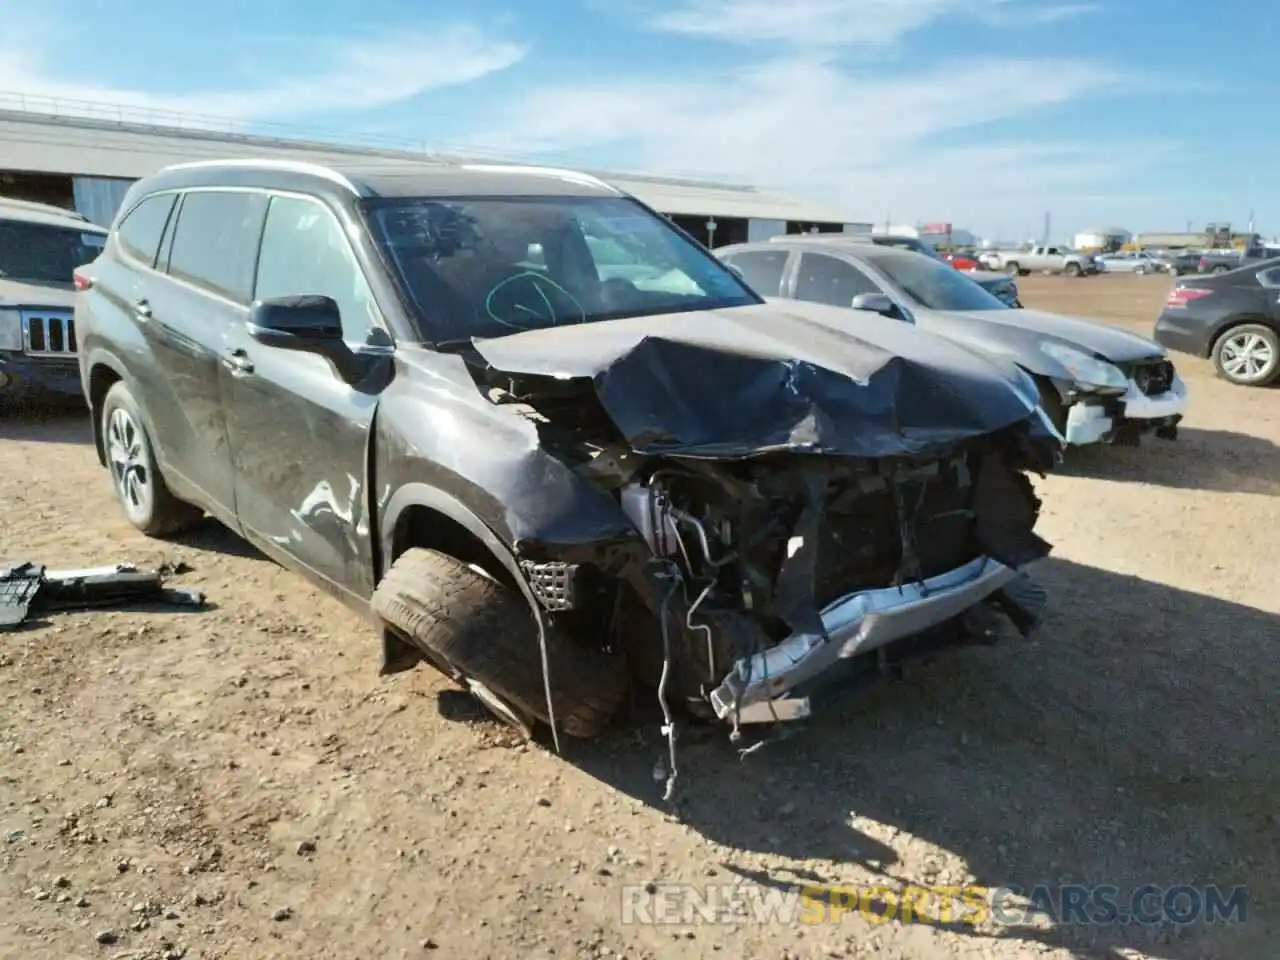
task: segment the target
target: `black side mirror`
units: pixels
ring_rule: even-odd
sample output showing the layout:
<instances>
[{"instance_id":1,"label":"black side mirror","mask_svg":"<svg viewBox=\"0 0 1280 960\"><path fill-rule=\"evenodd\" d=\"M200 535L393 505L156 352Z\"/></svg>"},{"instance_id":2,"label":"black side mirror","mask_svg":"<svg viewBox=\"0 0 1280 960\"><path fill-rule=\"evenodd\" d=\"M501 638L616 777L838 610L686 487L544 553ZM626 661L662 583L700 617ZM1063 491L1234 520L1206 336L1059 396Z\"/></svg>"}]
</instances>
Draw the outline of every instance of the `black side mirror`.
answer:
<instances>
[{"instance_id":1,"label":"black side mirror","mask_svg":"<svg viewBox=\"0 0 1280 960\"><path fill-rule=\"evenodd\" d=\"M854 297L851 305L854 310L874 312L890 318L896 318L898 314L896 305L887 295L880 293L862 293Z\"/></svg>"},{"instance_id":2,"label":"black side mirror","mask_svg":"<svg viewBox=\"0 0 1280 960\"><path fill-rule=\"evenodd\" d=\"M339 306L328 296L302 295L255 301L250 308L247 323L249 334L258 343L279 349L316 354L326 358L341 378L349 383L357 382L365 372L366 364L344 341Z\"/></svg>"}]
</instances>

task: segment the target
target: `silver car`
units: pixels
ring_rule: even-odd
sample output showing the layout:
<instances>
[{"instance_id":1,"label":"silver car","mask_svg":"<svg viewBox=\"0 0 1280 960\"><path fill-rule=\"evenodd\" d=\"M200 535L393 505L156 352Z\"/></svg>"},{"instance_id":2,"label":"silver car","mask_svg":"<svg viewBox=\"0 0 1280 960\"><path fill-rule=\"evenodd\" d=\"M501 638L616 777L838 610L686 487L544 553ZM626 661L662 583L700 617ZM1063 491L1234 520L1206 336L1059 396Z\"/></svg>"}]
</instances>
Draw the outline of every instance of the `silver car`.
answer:
<instances>
[{"instance_id":1,"label":"silver car","mask_svg":"<svg viewBox=\"0 0 1280 960\"><path fill-rule=\"evenodd\" d=\"M863 243L810 242L798 236L765 243L744 243L719 248L715 253L761 295L846 306L909 322L987 355L1009 359L1037 380L1044 410L1070 445L1109 443L1133 446L1147 433L1174 440L1187 403L1187 389L1162 347L1149 339L1100 323L1023 308L1013 310L952 267L917 253Z\"/></svg>"},{"instance_id":2,"label":"silver car","mask_svg":"<svg viewBox=\"0 0 1280 960\"><path fill-rule=\"evenodd\" d=\"M1110 273L1125 273L1141 275L1158 273L1166 269L1163 263L1149 254L1144 252L1115 252L1117 253L1101 254L1096 258L1103 272Z\"/></svg>"},{"instance_id":3,"label":"silver car","mask_svg":"<svg viewBox=\"0 0 1280 960\"><path fill-rule=\"evenodd\" d=\"M102 249L107 232L75 212L48 205L0 197L0 403L74 399L82 396L73 313L74 298L73 272L76 267L92 261Z\"/></svg>"}]
</instances>

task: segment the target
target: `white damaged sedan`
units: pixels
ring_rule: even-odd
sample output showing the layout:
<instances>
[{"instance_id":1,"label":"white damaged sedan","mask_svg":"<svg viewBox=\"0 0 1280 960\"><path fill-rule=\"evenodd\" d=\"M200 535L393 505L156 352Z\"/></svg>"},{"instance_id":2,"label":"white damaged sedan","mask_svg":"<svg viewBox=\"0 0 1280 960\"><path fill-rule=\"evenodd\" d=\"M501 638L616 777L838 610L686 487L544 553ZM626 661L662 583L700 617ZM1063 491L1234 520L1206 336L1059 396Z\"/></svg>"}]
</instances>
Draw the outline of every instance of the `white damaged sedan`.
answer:
<instances>
[{"instance_id":1,"label":"white damaged sedan","mask_svg":"<svg viewBox=\"0 0 1280 960\"><path fill-rule=\"evenodd\" d=\"M738 244L718 249L717 255L748 277L748 282L768 295L828 303L881 314L915 325L991 356L1010 360L1033 377L1039 389L1042 408L1069 445L1110 444L1135 446L1145 434L1172 441L1188 404L1187 388L1162 346L1153 340L1098 322L1028 309L1013 309L954 268L915 252L831 238L819 242L797 234L765 243ZM785 265L773 264L780 279L764 275L762 256L776 257L789 250Z\"/></svg>"}]
</instances>

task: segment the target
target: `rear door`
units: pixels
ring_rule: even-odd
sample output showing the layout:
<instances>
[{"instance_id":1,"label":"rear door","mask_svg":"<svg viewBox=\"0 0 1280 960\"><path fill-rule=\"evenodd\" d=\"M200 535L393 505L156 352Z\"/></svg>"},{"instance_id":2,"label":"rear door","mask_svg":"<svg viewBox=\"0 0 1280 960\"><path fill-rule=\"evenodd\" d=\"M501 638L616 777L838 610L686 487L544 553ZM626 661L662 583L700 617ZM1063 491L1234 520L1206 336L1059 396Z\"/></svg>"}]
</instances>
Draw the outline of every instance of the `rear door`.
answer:
<instances>
[{"instance_id":1,"label":"rear door","mask_svg":"<svg viewBox=\"0 0 1280 960\"><path fill-rule=\"evenodd\" d=\"M264 347L252 339L242 322L235 324L227 345L236 363L221 370L223 403L227 412L239 520L246 533L338 586L365 598L372 593L372 547L368 509L370 492L365 488L368 437L379 396L377 387L348 385L320 355ZM256 271L255 299L300 295L328 295L338 303L346 339L353 348L367 350L375 331L386 333L372 293L336 213L318 199L296 195L276 195L271 198Z\"/></svg>"},{"instance_id":2,"label":"rear door","mask_svg":"<svg viewBox=\"0 0 1280 960\"><path fill-rule=\"evenodd\" d=\"M157 261L168 278L148 284L133 308L168 384L168 402L158 403L143 397L171 469L202 494L203 505L234 526L234 484L219 375L230 331L243 324L252 292L254 263L267 203L265 193L241 190L189 190L181 197Z\"/></svg>"}]
</instances>

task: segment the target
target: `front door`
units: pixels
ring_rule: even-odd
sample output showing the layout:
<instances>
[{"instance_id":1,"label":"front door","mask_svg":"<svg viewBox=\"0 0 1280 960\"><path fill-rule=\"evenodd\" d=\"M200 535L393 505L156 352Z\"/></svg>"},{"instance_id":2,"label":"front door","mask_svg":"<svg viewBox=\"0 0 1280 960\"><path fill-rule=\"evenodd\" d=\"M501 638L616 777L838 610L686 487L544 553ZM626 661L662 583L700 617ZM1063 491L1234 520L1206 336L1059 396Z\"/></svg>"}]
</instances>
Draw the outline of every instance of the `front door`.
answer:
<instances>
[{"instance_id":1,"label":"front door","mask_svg":"<svg viewBox=\"0 0 1280 960\"><path fill-rule=\"evenodd\" d=\"M267 550L281 554L362 598L372 594L373 554L365 457L378 394L344 382L323 357L268 347L253 341L242 323L234 329L228 343L228 362L222 372L222 394L231 446L238 517L243 528ZM308 294L329 296L339 304L346 340L355 347L365 345L381 322L369 287L334 212L316 199L290 195L271 197L259 256L254 295L256 299Z\"/></svg>"}]
</instances>

